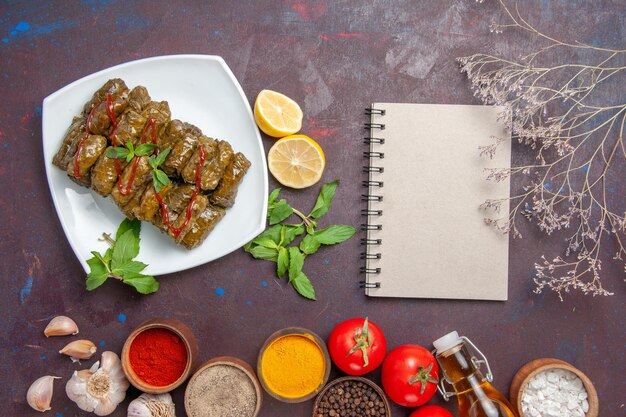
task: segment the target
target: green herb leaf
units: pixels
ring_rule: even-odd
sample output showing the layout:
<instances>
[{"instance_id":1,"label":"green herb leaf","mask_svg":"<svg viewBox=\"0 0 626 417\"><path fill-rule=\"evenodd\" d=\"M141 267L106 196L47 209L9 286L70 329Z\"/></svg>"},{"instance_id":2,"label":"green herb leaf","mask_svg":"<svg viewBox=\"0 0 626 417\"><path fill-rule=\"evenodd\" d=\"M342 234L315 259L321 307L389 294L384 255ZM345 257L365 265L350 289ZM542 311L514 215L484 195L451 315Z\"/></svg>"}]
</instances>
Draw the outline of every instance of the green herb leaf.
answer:
<instances>
[{"instance_id":1,"label":"green herb leaf","mask_svg":"<svg viewBox=\"0 0 626 417\"><path fill-rule=\"evenodd\" d=\"M133 286L139 293L144 294L148 294L156 292L159 289L160 285L153 276L148 275L138 274L131 273L131 274L124 276L123 282L128 285Z\"/></svg>"},{"instance_id":2,"label":"green herb leaf","mask_svg":"<svg viewBox=\"0 0 626 417\"><path fill-rule=\"evenodd\" d=\"M113 274L119 276L128 276L133 274L137 274L147 267L145 263L138 261L130 261L118 266L112 270Z\"/></svg>"},{"instance_id":3,"label":"green herb leaf","mask_svg":"<svg viewBox=\"0 0 626 417\"><path fill-rule=\"evenodd\" d=\"M331 206L334 195L339 182L340 181L336 180L329 183L324 184L321 189L314 207L308 217L315 218L319 218L326 214Z\"/></svg>"},{"instance_id":4,"label":"green herb leaf","mask_svg":"<svg viewBox=\"0 0 626 417\"><path fill-rule=\"evenodd\" d=\"M92 255L98 259L105 267L108 270L106 271L110 271L109 264L111 259L107 260L101 254L96 251L91 251Z\"/></svg>"},{"instance_id":5,"label":"green herb leaf","mask_svg":"<svg viewBox=\"0 0 626 417\"><path fill-rule=\"evenodd\" d=\"M104 255L103 259L106 265L109 265L111 261L112 257L112 252L113 252L112 248L108 248ZM92 253L94 253L93 251Z\"/></svg>"},{"instance_id":6,"label":"green herb leaf","mask_svg":"<svg viewBox=\"0 0 626 417\"><path fill-rule=\"evenodd\" d=\"M267 217L269 218L275 206L276 199L277 199L281 189L279 188L275 188L270 194L268 198L268 210Z\"/></svg>"},{"instance_id":7,"label":"green herb leaf","mask_svg":"<svg viewBox=\"0 0 626 417\"><path fill-rule=\"evenodd\" d=\"M126 217L120 224L116 232L116 242L127 230L133 230L133 234L138 241L140 239L141 223L138 219L131 220Z\"/></svg>"},{"instance_id":8,"label":"green herb leaf","mask_svg":"<svg viewBox=\"0 0 626 417\"><path fill-rule=\"evenodd\" d=\"M308 299L312 300L316 300L316 295L315 290L311 282L306 275L301 271L291 282L296 291L302 296Z\"/></svg>"},{"instance_id":9,"label":"green herb leaf","mask_svg":"<svg viewBox=\"0 0 626 417\"><path fill-rule=\"evenodd\" d=\"M134 148L133 143L130 141L128 141L125 146L129 151L129 152L134 154L135 149Z\"/></svg>"},{"instance_id":10,"label":"green herb leaf","mask_svg":"<svg viewBox=\"0 0 626 417\"><path fill-rule=\"evenodd\" d=\"M100 286L105 282L109 275L108 268L106 264L102 262L101 257L94 256L86 261L90 268L90 272L87 276L86 287L90 291ZM94 254L98 252L92 252Z\"/></svg>"},{"instance_id":11,"label":"green herb leaf","mask_svg":"<svg viewBox=\"0 0 626 417\"><path fill-rule=\"evenodd\" d=\"M284 233L284 237L282 239L282 245L284 246L288 245L298 236L303 234L305 229L302 225L284 224L282 227L281 233Z\"/></svg>"},{"instance_id":12,"label":"green herb leaf","mask_svg":"<svg viewBox=\"0 0 626 417\"><path fill-rule=\"evenodd\" d=\"M248 252L250 248L256 245L255 241L258 239L268 238L275 242L278 245L280 242L281 225L276 225L267 229L259 235L254 239L245 245L244 246L244 250Z\"/></svg>"},{"instance_id":13,"label":"green herb leaf","mask_svg":"<svg viewBox=\"0 0 626 417\"><path fill-rule=\"evenodd\" d=\"M255 245L248 250L247 250L254 258L267 260L271 261L276 262L278 253L277 249L272 249L261 246Z\"/></svg>"},{"instance_id":14,"label":"green herb leaf","mask_svg":"<svg viewBox=\"0 0 626 417\"><path fill-rule=\"evenodd\" d=\"M135 150L135 155L140 156L145 156L149 154L154 151L157 147L157 145L150 143L146 143L138 146Z\"/></svg>"},{"instance_id":15,"label":"green herb leaf","mask_svg":"<svg viewBox=\"0 0 626 417\"><path fill-rule=\"evenodd\" d=\"M301 241L299 246L301 251L306 254L309 255L314 253L318 250L321 245L315 234L307 234Z\"/></svg>"},{"instance_id":16,"label":"green herb leaf","mask_svg":"<svg viewBox=\"0 0 626 417\"><path fill-rule=\"evenodd\" d=\"M124 147L113 147L115 148L111 148L106 151L106 155L108 158L115 159L122 159L126 158L129 154L129 150Z\"/></svg>"},{"instance_id":17,"label":"green herb leaf","mask_svg":"<svg viewBox=\"0 0 626 417\"><path fill-rule=\"evenodd\" d=\"M135 236L133 230L126 230L116 241L113 251L111 263L111 268L114 270L125 264L129 261L136 257L139 251L139 241Z\"/></svg>"},{"instance_id":18,"label":"green herb leaf","mask_svg":"<svg viewBox=\"0 0 626 417\"><path fill-rule=\"evenodd\" d=\"M281 222L289 217L293 212L293 208L289 205L285 199L281 199L275 206L271 213L269 220L269 225L274 225Z\"/></svg>"},{"instance_id":19,"label":"green herb leaf","mask_svg":"<svg viewBox=\"0 0 626 417\"><path fill-rule=\"evenodd\" d=\"M354 235L356 231L356 229L350 226L344 225L333 225L323 229L316 231L315 235L318 241L322 244L327 245L331 245L343 242L345 241Z\"/></svg>"},{"instance_id":20,"label":"green herb leaf","mask_svg":"<svg viewBox=\"0 0 626 417\"><path fill-rule=\"evenodd\" d=\"M272 249L276 249L279 247L278 246L272 239L268 238L262 238L258 239L258 238L254 240L254 244L267 248Z\"/></svg>"},{"instance_id":21,"label":"green herb leaf","mask_svg":"<svg viewBox=\"0 0 626 417\"><path fill-rule=\"evenodd\" d=\"M292 282L302 271L303 266L304 262L304 256L297 247L289 247L289 282Z\"/></svg>"},{"instance_id":22,"label":"green herb leaf","mask_svg":"<svg viewBox=\"0 0 626 417\"><path fill-rule=\"evenodd\" d=\"M158 156L156 156L155 161L156 167L157 167L163 163L171 151L171 149L173 148L169 147L164 150L160 152Z\"/></svg>"},{"instance_id":23,"label":"green herb leaf","mask_svg":"<svg viewBox=\"0 0 626 417\"><path fill-rule=\"evenodd\" d=\"M287 272L289 265L289 252L285 247L280 247L279 250L277 260L277 275L280 279Z\"/></svg>"}]
</instances>

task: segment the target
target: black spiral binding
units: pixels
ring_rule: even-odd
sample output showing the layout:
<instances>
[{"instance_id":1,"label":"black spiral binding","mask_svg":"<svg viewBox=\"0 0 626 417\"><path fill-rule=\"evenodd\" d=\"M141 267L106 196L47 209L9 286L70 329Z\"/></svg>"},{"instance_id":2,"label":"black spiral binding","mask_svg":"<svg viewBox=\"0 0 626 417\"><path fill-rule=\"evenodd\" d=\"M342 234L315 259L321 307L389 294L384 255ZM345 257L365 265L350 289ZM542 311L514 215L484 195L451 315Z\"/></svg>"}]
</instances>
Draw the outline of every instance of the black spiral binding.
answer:
<instances>
[{"instance_id":1,"label":"black spiral binding","mask_svg":"<svg viewBox=\"0 0 626 417\"><path fill-rule=\"evenodd\" d=\"M368 146L368 150L363 152L363 157L368 160L368 164L363 167L363 172L368 174L368 179L361 182L362 186L367 189L367 193L361 195L361 201L366 202L383 202L383 196L376 194L374 190L384 186L384 181L372 180L370 176L371 173L383 173L385 168L373 164L374 160L383 160L385 156L384 152L374 151L372 145L378 146L385 144L385 138L374 135L374 131L385 131L385 124L381 123L372 123L371 120L364 124L364 128L370 133L363 138L363 143ZM366 262L366 265L360 268L361 273L366 274L380 274L382 268L372 267L368 267L368 260L382 259L382 253L370 250L371 246L378 246L382 244L382 239L373 239L368 237L361 239L361 244L367 249L360 254L360 258ZM382 216L383 210L370 208L368 204L368 207L361 210L361 214L367 217L366 222L361 225L361 231L367 231L382 230L382 224L374 224L369 221L370 216ZM386 114L386 110L369 107L365 109L366 116L377 115L382 116ZM363 280L359 283L360 288L380 288L382 283Z\"/></svg>"}]
</instances>

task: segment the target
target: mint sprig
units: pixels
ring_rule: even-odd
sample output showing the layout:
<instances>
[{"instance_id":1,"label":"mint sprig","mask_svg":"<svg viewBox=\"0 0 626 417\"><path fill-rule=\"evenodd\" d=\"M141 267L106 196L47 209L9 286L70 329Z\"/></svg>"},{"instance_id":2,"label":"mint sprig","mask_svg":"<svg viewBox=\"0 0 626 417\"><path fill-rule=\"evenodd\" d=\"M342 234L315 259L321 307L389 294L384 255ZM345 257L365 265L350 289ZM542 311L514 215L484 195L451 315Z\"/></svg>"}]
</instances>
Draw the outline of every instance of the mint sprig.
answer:
<instances>
[{"instance_id":1,"label":"mint sprig","mask_svg":"<svg viewBox=\"0 0 626 417\"><path fill-rule=\"evenodd\" d=\"M244 246L244 250L251 254L254 258L268 260L276 263L276 274L280 279L288 272L288 281L300 295L308 299L315 300L316 296L314 286L303 271L304 262L307 257L315 253L324 245L333 245L346 241L355 234L356 229L346 225L332 225L318 230L317 220L325 215L329 211L339 181L333 181L322 186L315 204L311 212L307 215L294 208L284 199L279 200L280 188L273 190L268 197L268 222L270 227ZM294 214L302 220L299 224L289 224L283 222ZM298 244L292 244L297 237L305 234Z\"/></svg>"},{"instance_id":2,"label":"mint sprig","mask_svg":"<svg viewBox=\"0 0 626 417\"><path fill-rule=\"evenodd\" d=\"M126 162L130 162L135 156L145 156L151 154L156 148L157 150L157 145L149 143L139 145L136 149L130 140L125 146L119 147L115 147L110 149L106 151L106 156L113 159L126 159Z\"/></svg>"},{"instance_id":3,"label":"mint sprig","mask_svg":"<svg viewBox=\"0 0 626 417\"><path fill-rule=\"evenodd\" d=\"M148 162L153 171L152 173L153 183L156 193L160 192L162 188L170 184L170 180L166 173L158 168L165 160L171 151L171 147L169 147L162 151L157 155L155 154L149 157Z\"/></svg>"},{"instance_id":4,"label":"mint sprig","mask_svg":"<svg viewBox=\"0 0 626 417\"><path fill-rule=\"evenodd\" d=\"M139 252L141 222L137 220L124 219L118 228L114 240L104 232L103 237L111 246L102 254L92 250L93 257L86 261L90 268L86 283L87 290L91 291L100 286L109 278L117 279L128 285L133 286L139 293L148 294L156 292L160 286L153 276L140 273L147 267L145 263L134 260Z\"/></svg>"}]
</instances>

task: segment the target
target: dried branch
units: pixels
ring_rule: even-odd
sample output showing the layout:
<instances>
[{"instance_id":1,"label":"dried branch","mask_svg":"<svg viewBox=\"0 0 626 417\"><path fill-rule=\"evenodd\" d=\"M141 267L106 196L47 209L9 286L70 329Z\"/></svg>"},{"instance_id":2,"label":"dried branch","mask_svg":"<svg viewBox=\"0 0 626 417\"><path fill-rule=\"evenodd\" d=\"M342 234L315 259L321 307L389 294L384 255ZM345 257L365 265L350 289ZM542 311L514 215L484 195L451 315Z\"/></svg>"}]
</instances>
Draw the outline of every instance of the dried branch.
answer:
<instances>
[{"instance_id":1,"label":"dried branch","mask_svg":"<svg viewBox=\"0 0 626 417\"><path fill-rule=\"evenodd\" d=\"M601 284L602 243L612 238L618 246L613 260L623 263L626 274L626 211L620 215L624 201L611 201L609 193L623 186L626 151L623 135L626 118L626 103L600 104L602 97L608 96L606 88L621 88L626 69L624 62L626 50L609 49L580 43L567 43L540 32L521 15L517 6L512 10L502 0L498 0L507 20L506 24L492 23L489 29L496 34L509 29L524 30L548 45L517 60L512 60L487 54L479 54L458 58L462 70L468 77L475 95L485 103L504 106L506 110L501 115L514 139L536 152L536 163L504 169L487 170L487 180L500 181L511 176L526 176L528 180L521 193L510 197L511 211L503 217L497 217L502 203L507 199L486 201L480 208L492 211L496 218L486 217L485 222L506 233L521 237L515 222L522 217L537 224L541 230L549 235L556 231L570 228L575 231L567 238L564 254L549 260L544 256L535 266L536 293L548 287L563 300L563 294L575 290L594 295L612 295ZM494 144L479 148L481 155L492 157L504 138L494 138ZM540 65L545 61L563 60L563 55L575 57L575 62L560 62L556 65ZM616 94L617 100L623 100L624 94Z\"/></svg>"}]
</instances>

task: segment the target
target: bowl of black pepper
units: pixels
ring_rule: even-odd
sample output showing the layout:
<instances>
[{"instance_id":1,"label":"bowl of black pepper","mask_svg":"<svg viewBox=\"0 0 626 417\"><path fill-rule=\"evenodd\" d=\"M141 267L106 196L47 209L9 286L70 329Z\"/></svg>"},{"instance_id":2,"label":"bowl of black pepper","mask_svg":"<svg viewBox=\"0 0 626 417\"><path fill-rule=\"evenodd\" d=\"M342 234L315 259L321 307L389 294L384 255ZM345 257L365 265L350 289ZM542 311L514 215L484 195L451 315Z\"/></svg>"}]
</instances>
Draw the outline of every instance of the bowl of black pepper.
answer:
<instances>
[{"instance_id":1,"label":"bowl of black pepper","mask_svg":"<svg viewBox=\"0 0 626 417\"><path fill-rule=\"evenodd\" d=\"M365 378L359 377L343 377L335 380L326 385L317 397L314 404L312 417L358 417L362 416L381 417L391 417L390 405L382 389L373 382Z\"/></svg>"}]
</instances>

